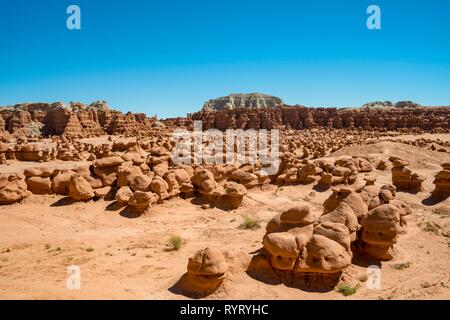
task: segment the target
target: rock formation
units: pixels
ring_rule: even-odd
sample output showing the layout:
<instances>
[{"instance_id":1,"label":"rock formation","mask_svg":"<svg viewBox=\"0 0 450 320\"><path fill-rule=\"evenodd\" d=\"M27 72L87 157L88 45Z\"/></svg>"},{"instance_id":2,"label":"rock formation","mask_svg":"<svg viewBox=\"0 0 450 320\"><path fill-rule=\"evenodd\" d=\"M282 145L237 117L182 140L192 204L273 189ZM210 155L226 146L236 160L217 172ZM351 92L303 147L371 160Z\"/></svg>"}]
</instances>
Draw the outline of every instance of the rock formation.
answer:
<instances>
[{"instance_id":1,"label":"rock formation","mask_svg":"<svg viewBox=\"0 0 450 320\"><path fill-rule=\"evenodd\" d=\"M204 297L216 291L222 284L226 276L228 264L223 254L218 250L207 247L207 248L199 250L192 256L189 258L187 266L187 272L180 282L180 285L182 293L196 298Z\"/></svg>"},{"instance_id":2,"label":"rock formation","mask_svg":"<svg viewBox=\"0 0 450 320\"><path fill-rule=\"evenodd\" d=\"M265 108L273 108L283 103L282 100L276 97L258 93L253 93L249 94L232 94L228 96L210 100L205 103L202 110L218 110L225 109L248 108L254 108L258 109Z\"/></svg>"},{"instance_id":3,"label":"rock formation","mask_svg":"<svg viewBox=\"0 0 450 320\"><path fill-rule=\"evenodd\" d=\"M449 197L450 195L450 162L449 162L442 164L442 166L443 170L439 171L435 176L435 178L433 182L435 186L435 190L433 192L433 196L444 199Z\"/></svg>"},{"instance_id":4,"label":"rock formation","mask_svg":"<svg viewBox=\"0 0 450 320\"><path fill-rule=\"evenodd\" d=\"M413 172L407 167L409 165L408 161L396 157L392 157L389 159L392 163L393 167L391 171L392 173L392 179L393 185L397 187L398 190L404 190L412 192L418 192L422 190L422 183L427 179L423 176Z\"/></svg>"}]
</instances>

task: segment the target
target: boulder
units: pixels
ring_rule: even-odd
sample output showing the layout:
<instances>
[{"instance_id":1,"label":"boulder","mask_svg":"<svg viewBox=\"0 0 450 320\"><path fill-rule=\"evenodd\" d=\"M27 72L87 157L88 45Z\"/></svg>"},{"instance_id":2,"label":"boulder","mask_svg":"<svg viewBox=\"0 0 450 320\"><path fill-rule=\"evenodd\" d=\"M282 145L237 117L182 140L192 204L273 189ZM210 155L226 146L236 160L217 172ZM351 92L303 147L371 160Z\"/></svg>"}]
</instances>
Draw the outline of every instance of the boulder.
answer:
<instances>
[{"instance_id":1,"label":"boulder","mask_svg":"<svg viewBox=\"0 0 450 320\"><path fill-rule=\"evenodd\" d=\"M54 193L52 189L52 183L50 179L50 177L33 176L25 179L25 181L27 185L28 190L35 194L39 195L50 194Z\"/></svg>"},{"instance_id":2,"label":"boulder","mask_svg":"<svg viewBox=\"0 0 450 320\"><path fill-rule=\"evenodd\" d=\"M17 202L19 202L27 197L31 193L27 189L27 185L20 174L0 174L0 205L8 205Z\"/></svg>"},{"instance_id":3,"label":"boulder","mask_svg":"<svg viewBox=\"0 0 450 320\"><path fill-rule=\"evenodd\" d=\"M69 198L79 201L87 201L91 199L95 196L93 189L89 183L80 175L78 174L73 174L70 179L69 182L69 192L68 194Z\"/></svg>"}]
</instances>

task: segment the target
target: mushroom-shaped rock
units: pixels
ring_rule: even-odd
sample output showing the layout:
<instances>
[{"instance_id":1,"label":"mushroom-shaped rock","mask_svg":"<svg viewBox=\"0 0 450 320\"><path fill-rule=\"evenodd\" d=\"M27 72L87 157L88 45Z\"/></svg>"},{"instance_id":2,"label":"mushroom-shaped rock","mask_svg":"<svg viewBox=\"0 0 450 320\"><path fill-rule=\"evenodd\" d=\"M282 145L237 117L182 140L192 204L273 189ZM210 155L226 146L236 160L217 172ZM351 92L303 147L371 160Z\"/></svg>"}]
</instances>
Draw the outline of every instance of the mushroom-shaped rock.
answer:
<instances>
[{"instance_id":1,"label":"mushroom-shaped rock","mask_svg":"<svg viewBox=\"0 0 450 320\"><path fill-rule=\"evenodd\" d=\"M115 198L118 204L121 205L126 205L133 194L133 191L127 186L123 186L125 187L122 187L117 190Z\"/></svg>"},{"instance_id":2,"label":"mushroom-shaped rock","mask_svg":"<svg viewBox=\"0 0 450 320\"><path fill-rule=\"evenodd\" d=\"M369 255L376 258L387 260L392 258L392 247L397 241L399 234L402 230L401 221L401 209L391 204L384 204L369 211L367 215L361 219L362 230L361 239L363 250Z\"/></svg>"},{"instance_id":3,"label":"mushroom-shaped rock","mask_svg":"<svg viewBox=\"0 0 450 320\"><path fill-rule=\"evenodd\" d=\"M92 199L95 195L93 189L89 183L80 175L78 174L73 174L70 179L69 182L69 195L68 193L69 198L79 201L86 201Z\"/></svg>"},{"instance_id":4,"label":"mushroom-shaped rock","mask_svg":"<svg viewBox=\"0 0 450 320\"><path fill-rule=\"evenodd\" d=\"M189 258L187 269L188 273L197 275L206 276L221 276L225 274L227 269L227 263L224 256L220 251L213 249L209 248L205 248L205 249L197 251L193 256Z\"/></svg>"},{"instance_id":5,"label":"mushroom-shaped rock","mask_svg":"<svg viewBox=\"0 0 450 320\"><path fill-rule=\"evenodd\" d=\"M215 291L222 283L226 276L228 265L224 256L220 251L208 247L204 249L197 251L193 256L189 258L187 266L187 276L184 289L198 294L200 295L209 294Z\"/></svg>"},{"instance_id":6,"label":"mushroom-shaped rock","mask_svg":"<svg viewBox=\"0 0 450 320\"><path fill-rule=\"evenodd\" d=\"M450 195L450 162L442 164L442 166L443 170L438 172L435 176L433 183L435 185L435 189L433 192L433 196L437 197L438 198L448 198Z\"/></svg>"},{"instance_id":7,"label":"mushroom-shaped rock","mask_svg":"<svg viewBox=\"0 0 450 320\"><path fill-rule=\"evenodd\" d=\"M220 204L224 207L230 208L231 209L235 209L239 207L241 205L243 198L247 193L247 189L242 185L238 183L231 181L229 181L224 185L223 190L224 188L224 193L220 198Z\"/></svg>"},{"instance_id":8,"label":"mushroom-shaped rock","mask_svg":"<svg viewBox=\"0 0 450 320\"><path fill-rule=\"evenodd\" d=\"M280 270L292 270L294 266L295 261L299 253L296 238L292 233L286 232L275 232L277 233L272 233L265 236L263 242L264 248L270 255L270 263L273 268Z\"/></svg>"},{"instance_id":9,"label":"mushroom-shaped rock","mask_svg":"<svg viewBox=\"0 0 450 320\"><path fill-rule=\"evenodd\" d=\"M139 212L145 211L150 205L157 202L159 197L155 194L151 192L135 191L128 201L128 206L135 210Z\"/></svg>"},{"instance_id":10,"label":"mushroom-shaped rock","mask_svg":"<svg viewBox=\"0 0 450 320\"><path fill-rule=\"evenodd\" d=\"M395 157L391 157L389 160L391 161L393 166L391 170L392 176L392 181L393 185L397 187L398 190L404 190L414 192L418 192L422 190L422 184L426 179L426 177L412 172L407 166L410 164L405 160Z\"/></svg>"}]
</instances>

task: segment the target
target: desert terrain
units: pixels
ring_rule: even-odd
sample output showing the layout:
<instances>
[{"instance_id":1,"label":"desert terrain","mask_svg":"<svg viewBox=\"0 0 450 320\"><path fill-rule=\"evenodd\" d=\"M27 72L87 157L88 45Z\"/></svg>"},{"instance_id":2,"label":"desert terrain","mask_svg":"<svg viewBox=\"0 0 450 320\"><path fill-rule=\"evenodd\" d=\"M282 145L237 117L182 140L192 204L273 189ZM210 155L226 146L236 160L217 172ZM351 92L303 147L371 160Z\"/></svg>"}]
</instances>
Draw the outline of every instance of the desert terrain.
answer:
<instances>
[{"instance_id":1,"label":"desert terrain","mask_svg":"<svg viewBox=\"0 0 450 320\"><path fill-rule=\"evenodd\" d=\"M39 104L0 109L2 134L0 156L0 299L395 299L450 299L450 107L345 111L306 108L298 106L271 106L281 101L268 99L263 106L219 108L210 100L203 110L185 118L159 120L140 114L121 114L100 103L89 106L79 104L67 106ZM193 120L202 120L204 129L216 128L222 130L229 128L280 130L279 171L268 176L259 174L265 164L174 164L171 134L177 127L192 130ZM69 266L79 266L81 285L79 289L67 289ZM380 266L380 287L369 289L367 266Z\"/></svg>"}]
</instances>

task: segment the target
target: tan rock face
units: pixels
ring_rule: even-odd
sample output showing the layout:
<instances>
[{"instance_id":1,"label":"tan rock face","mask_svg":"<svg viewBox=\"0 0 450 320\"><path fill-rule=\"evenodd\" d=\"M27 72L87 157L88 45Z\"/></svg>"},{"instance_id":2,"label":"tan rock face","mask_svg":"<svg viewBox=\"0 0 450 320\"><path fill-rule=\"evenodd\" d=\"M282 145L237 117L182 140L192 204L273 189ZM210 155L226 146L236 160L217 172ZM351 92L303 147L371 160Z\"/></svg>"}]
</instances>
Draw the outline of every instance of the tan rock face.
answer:
<instances>
[{"instance_id":1,"label":"tan rock face","mask_svg":"<svg viewBox=\"0 0 450 320\"><path fill-rule=\"evenodd\" d=\"M123 186L117 190L115 198L118 204L120 205L124 205L128 204L129 201L133 194L133 191L127 186Z\"/></svg>"},{"instance_id":2,"label":"tan rock face","mask_svg":"<svg viewBox=\"0 0 450 320\"><path fill-rule=\"evenodd\" d=\"M69 195L68 193L69 198L79 201L86 201L91 199L95 196L93 188L91 186L81 175L77 174L73 174L70 179L69 182Z\"/></svg>"},{"instance_id":3,"label":"tan rock face","mask_svg":"<svg viewBox=\"0 0 450 320\"><path fill-rule=\"evenodd\" d=\"M69 189L69 182L71 177L75 172L71 170L65 169L67 170L58 170L58 172L51 182L51 187L54 193L62 195L68 195Z\"/></svg>"},{"instance_id":4,"label":"tan rock face","mask_svg":"<svg viewBox=\"0 0 450 320\"><path fill-rule=\"evenodd\" d=\"M24 177L19 174L0 174L0 205L6 205L18 202L24 199L29 195L29 191L27 189L27 185L23 179Z\"/></svg>"},{"instance_id":5,"label":"tan rock face","mask_svg":"<svg viewBox=\"0 0 450 320\"><path fill-rule=\"evenodd\" d=\"M48 194L52 194L53 192L52 187L52 183L49 176L45 178L43 177L29 177L25 179L25 180L28 190L32 192L34 194L41 195Z\"/></svg>"},{"instance_id":6,"label":"tan rock face","mask_svg":"<svg viewBox=\"0 0 450 320\"><path fill-rule=\"evenodd\" d=\"M328 237L317 234L313 236L306 246L305 250L302 253L301 259L299 259L294 271L301 273L337 273L351 264L351 257L342 245Z\"/></svg>"},{"instance_id":7,"label":"tan rock face","mask_svg":"<svg viewBox=\"0 0 450 320\"><path fill-rule=\"evenodd\" d=\"M156 203L158 200L158 196L154 193L151 192L135 191L129 199L128 204L129 208L130 207L137 212L141 213L147 209L150 205Z\"/></svg>"}]
</instances>

